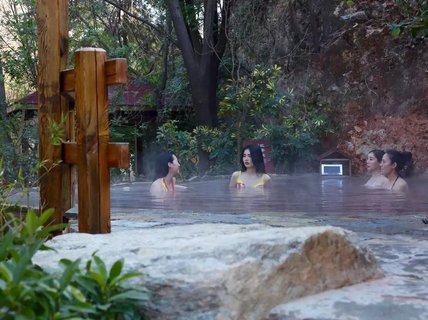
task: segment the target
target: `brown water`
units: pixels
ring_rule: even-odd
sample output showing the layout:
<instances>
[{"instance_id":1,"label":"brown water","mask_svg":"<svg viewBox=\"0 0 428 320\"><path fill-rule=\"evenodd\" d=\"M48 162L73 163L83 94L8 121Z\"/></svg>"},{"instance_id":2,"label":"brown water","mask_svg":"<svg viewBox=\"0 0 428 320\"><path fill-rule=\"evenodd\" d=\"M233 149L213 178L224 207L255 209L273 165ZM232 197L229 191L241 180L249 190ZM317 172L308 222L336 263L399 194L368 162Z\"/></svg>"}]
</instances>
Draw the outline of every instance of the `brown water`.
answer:
<instances>
[{"instance_id":1,"label":"brown water","mask_svg":"<svg viewBox=\"0 0 428 320\"><path fill-rule=\"evenodd\" d=\"M427 195L428 181L421 179L414 179L408 180L410 191L407 196L386 190L371 190L362 186L368 178L346 177L323 177L311 174L312 175L286 176L272 176L273 185L269 190L247 189L242 191L228 188L228 178L210 179L184 183L180 183L188 188L183 191L178 191L174 199L170 198L157 199L149 195L149 183L137 183L112 186L112 209L159 209L192 212L228 213L258 213L269 212L276 213L299 212L309 214L335 215L342 214L354 216L367 215L428 215L428 199Z\"/></svg>"}]
</instances>

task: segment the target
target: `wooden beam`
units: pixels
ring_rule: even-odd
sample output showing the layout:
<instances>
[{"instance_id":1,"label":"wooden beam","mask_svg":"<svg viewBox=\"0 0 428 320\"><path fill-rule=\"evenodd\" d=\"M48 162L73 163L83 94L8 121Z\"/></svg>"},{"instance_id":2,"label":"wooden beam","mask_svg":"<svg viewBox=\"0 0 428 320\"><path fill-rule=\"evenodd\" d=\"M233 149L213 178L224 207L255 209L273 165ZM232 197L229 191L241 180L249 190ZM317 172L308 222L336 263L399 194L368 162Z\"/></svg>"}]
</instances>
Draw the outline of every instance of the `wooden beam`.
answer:
<instances>
[{"instance_id":1,"label":"wooden beam","mask_svg":"<svg viewBox=\"0 0 428 320\"><path fill-rule=\"evenodd\" d=\"M125 169L129 168L129 144L127 143L111 143L108 145L107 152L107 157L108 165L111 169L113 167L120 168L125 168Z\"/></svg>"},{"instance_id":2,"label":"wooden beam","mask_svg":"<svg viewBox=\"0 0 428 320\"><path fill-rule=\"evenodd\" d=\"M71 207L70 184L70 166L60 163L61 157L61 148L52 144L52 135L50 123L60 124L65 134L62 138L67 140L69 135L68 124L61 121L62 115L68 115L68 101L60 95L60 70L66 69L68 61L68 0L37 0L38 48L39 57L38 70L38 112L39 134L39 157L44 166L40 170L40 212L52 207L55 213L50 223L62 223L65 211Z\"/></svg>"},{"instance_id":3,"label":"wooden beam","mask_svg":"<svg viewBox=\"0 0 428 320\"><path fill-rule=\"evenodd\" d=\"M62 143L63 148L62 149L62 159L64 163L77 165L79 162L79 147L76 142L66 142Z\"/></svg>"},{"instance_id":4,"label":"wooden beam","mask_svg":"<svg viewBox=\"0 0 428 320\"><path fill-rule=\"evenodd\" d=\"M61 91L64 92L71 92L75 90L74 85L75 80L74 69L69 69L67 70L61 71Z\"/></svg>"},{"instance_id":5,"label":"wooden beam","mask_svg":"<svg viewBox=\"0 0 428 320\"><path fill-rule=\"evenodd\" d=\"M113 59L111 60L107 60L105 64L105 69L106 85L119 84L127 84L127 59ZM75 91L75 76L74 69L70 69L61 71L61 92L70 92ZM93 48L84 48L87 49L95 49Z\"/></svg>"},{"instance_id":6,"label":"wooden beam","mask_svg":"<svg viewBox=\"0 0 428 320\"><path fill-rule=\"evenodd\" d=\"M115 59L107 60L106 63L105 67L106 79L106 83L107 85L118 84L126 84L127 82L127 69L128 67L127 60L122 58L117 58L119 59Z\"/></svg>"}]
</instances>

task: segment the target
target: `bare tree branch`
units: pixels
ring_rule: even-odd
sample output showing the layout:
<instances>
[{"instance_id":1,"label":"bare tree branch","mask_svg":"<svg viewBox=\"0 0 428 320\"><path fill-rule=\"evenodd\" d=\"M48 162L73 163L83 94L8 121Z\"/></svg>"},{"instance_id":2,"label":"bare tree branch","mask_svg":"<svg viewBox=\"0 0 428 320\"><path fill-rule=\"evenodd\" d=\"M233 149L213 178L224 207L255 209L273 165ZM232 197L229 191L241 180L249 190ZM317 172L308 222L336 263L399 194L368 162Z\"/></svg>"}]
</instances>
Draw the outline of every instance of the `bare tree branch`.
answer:
<instances>
[{"instance_id":1,"label":"bare tree branch","mask_svg":"<svg viewBox=\"0 0 428 320\"><path fill-rule=\"evenodd\" d=\"M104 0L102 1L106 2L119 9L129 16L137 20L150 27L158 33L162 35L164 35L164 34L163 30L162 30L152 23L130 12L115 2L110 0Z\"/></svg>"}]
</instances>

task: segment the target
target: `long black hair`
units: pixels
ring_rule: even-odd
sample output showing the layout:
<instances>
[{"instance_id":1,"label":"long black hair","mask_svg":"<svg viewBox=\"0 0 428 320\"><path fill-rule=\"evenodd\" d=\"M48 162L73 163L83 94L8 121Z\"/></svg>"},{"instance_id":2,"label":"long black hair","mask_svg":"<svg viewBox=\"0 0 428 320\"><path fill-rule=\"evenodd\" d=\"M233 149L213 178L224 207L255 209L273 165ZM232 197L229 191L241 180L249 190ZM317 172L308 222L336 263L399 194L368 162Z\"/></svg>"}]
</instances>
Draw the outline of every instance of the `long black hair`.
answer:
<instances>
[{"instance_id":1,"label":"long black hair","mask_svg":"<svg viewBox=\"0 0 428 320\"><path fill-rule=\"evenodd\" d=\"M251 144L242 149L241 156L241 171L243 172L247 170L243 161L243 159L244 151L248 149L250 152L251 158L256 170L256 173L260 174L264 174L265 172L265 167L263 155L262 151L259 145Z\"/></svg>"},{"instance_id":2,"label":"long black hair","mask_svg":"<svg viewBox=\"0 0 428 320\"><path fill-rule=\"evenodd\" d=\"M396 150L390 149L385 152L388 156L391 161L392 164L395 163L397 164L396 169L397 173L401 176L403 177L407 177L411 175L413 168L413 162L412 153L410 152L401 152Z\"/></svg>"},{"instance_id":3,"label":"long black hair","mask_svg":"<svg viewBox=\"0 0 428 320\"><path fill-rule=\"evenodd\" d=\"M169 169L168 163L172 163L174 159L173 158L173 153L171 152L163 152L156 157L155 170L155 172L154 181L160 178L167 176Z\"/></svg>"},{"instance_id":4,"label":"long black hair","mask_svg":"<svg viewBox=\"0 0 428 320\"><path fill-rule=\"evenodd\" d=\"M373 153L373 154L379 163L382 161L382 158L385 153L383 150L378 149L374 149L372 150L367 154Z\"/></svg>"}]
</instances>

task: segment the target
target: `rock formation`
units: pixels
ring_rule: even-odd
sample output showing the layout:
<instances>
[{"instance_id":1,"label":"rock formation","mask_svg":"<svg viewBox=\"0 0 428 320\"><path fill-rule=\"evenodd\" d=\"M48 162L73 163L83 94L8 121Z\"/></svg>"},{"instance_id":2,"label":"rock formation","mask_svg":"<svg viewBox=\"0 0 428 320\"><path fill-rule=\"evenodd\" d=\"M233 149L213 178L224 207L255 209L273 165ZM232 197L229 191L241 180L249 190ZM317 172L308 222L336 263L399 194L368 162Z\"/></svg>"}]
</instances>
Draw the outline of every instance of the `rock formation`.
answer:
<instances>
[{"instance_id":1,"label":"rock formation","mask_svg":"<svg viewBox=\"0 0 428 320\"><path fill-rule=\"evenodd\" d=\"M329 227L277 228L260 225L199 224L194 225L125 230L102 235L68 234L56 237L47 243L58 252L39 252L33 261L51 272L58 269L58 261L62 258L87 260L94 251L110 265L119 258L124 258L127 270L144 272L144 276L136 280L138 285L147 287L151 292L150 303L144 307L151 319L252 319L257 320L267 316L274 307L300 297L377 278L382 275L374 256L364 248L360 247L351 233L340 228Z\"/></svg>"}]
</instances>

